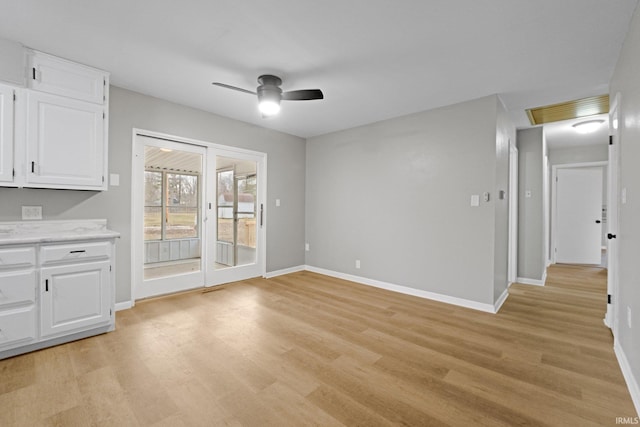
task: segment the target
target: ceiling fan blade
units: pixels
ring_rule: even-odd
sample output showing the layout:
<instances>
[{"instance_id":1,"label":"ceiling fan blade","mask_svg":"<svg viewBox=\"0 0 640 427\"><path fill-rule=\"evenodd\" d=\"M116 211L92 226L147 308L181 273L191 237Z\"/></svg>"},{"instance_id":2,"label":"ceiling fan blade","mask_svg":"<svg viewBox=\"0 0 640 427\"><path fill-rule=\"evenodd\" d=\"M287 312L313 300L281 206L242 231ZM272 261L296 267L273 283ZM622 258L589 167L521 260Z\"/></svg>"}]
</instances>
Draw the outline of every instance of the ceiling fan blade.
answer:
<instances>
[{"instance_id":1,"label":"ceiling fan blade","mask_svg":"<svg viewBox=\"0 0 640 427\"><path fill-rule=\"evenodd\" d=\"M213 82L212 85L213 85L229 89L246 93L256 95L256 92L251 91L241 88L229 85L222 83L217 82Z\"/></svg>"},{"instance_id":2,"label":"ceiling fan blade","mask_svg":"<svg viewBox=\"0 0 640 427\"><path fill-rule=\"evenodd\" d=\"M322 91L318 89L309 89L305 90L299 90L284 92L282 94L282 100L315 100L324 98Z\"/></svg>"}]
</instances>

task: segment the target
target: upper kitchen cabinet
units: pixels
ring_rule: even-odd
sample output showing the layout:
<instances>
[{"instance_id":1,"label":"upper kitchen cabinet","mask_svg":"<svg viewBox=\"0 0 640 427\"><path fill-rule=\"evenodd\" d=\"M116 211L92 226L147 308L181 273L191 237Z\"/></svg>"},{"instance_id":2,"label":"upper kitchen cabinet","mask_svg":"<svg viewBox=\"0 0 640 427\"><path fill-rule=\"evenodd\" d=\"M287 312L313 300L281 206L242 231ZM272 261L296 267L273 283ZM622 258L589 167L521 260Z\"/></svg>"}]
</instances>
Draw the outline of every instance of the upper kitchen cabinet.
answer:
<instances>
[{"instance_id":1,"label":"upper kitchen cabinet","mask_svg":"<svg viewBox=\"0 0 640 427\"><path fill-rule=\"evenodd\" d=\"M88 190L107 190L107 162L108 100L109 76L106 72L35 51L29 51L28 86L26 105L25 162L24 187Z\"/></svg>"},{"instance_id":2,"label":"upper kitchen cabinet","mask_svg":"<svg viewBox=\"0 0 640 427\"><path fill-rule=\"evenodd\" d=\"M25 187L80 189L100 190L105 185L106 155L104 139L105 125L104 108L100 105L30 90L27 96L27 137L26 156L27 160L25 182Z\"/></svg>"},{"instance_id":3,"label":"upper kitchen cabinet","mask_svg":"<svg viewBox=\"0 0 640 427\"><path fill-rule=\"evenodd\" d=\"M108 76L106 72L69 61L36 51L32 51L29 56L29 87L34 90L103 105L107 101Z\"/></svg>"},{"instance_id":4,"label":"upper kitchen cabinet","mask_svg":"<svg viewBox=\"0 0 640 427\"><path fill-rule=\"evenodd\" d=\"M14 99L15 89L11 86L0 84L0 183L3 185L10 185L14 179Z\"/></svg>"}]
</instances>

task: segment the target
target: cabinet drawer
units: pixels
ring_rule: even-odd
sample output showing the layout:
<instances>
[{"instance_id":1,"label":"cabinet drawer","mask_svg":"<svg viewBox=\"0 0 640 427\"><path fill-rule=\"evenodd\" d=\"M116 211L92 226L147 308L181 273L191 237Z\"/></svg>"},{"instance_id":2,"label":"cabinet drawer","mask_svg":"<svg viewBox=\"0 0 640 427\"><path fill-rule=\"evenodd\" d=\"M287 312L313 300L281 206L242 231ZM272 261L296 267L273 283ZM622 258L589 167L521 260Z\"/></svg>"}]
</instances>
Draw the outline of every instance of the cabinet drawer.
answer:
<instances>
[{"instance_id":1,"label":"cabinet drawer","mask_svg":"<svg viewBox=\"0 0 640 427\"><path fill-rule=\"evenodd\" d=\"M29 85L32 89L40 91L103 105L106 101L107 79L107 73L96 69L39 52L33 52L30 56L31 69L29 71Z\"/></svg>"},{"instance_id":2,"label":"cabinet drawer","mask_svg":"<svg viewBox=\"0 0 640 427\"><path fill-rule=\"evenodd\" d=\"M35 303L36 270L26 270L28 271L5 272L0 274L0 309L8 306L20 304Z\"/></svg>"},{"instance_id":3,"label":"cabinet drawer","mask_svg":"<svg viewBox=\"0 0 640 427\"><path fill-rule=\"evenodd\" d=\"M29 267L35 265L35 247L23 247L21 248L14 248L0 249L0 270L6 268L12 268Z\"/></svg>"},{"instance_id":4,"label":"cabinet drawer","mask_svg":"<svg viewBox=\"0 0 640 427\"><path fill-rule=\"evenodd\" d=\"M41 264L60 263L60 262L69 263L76 261L103 259L108 259L111 254L111 242L92 242L80 244L77 243L65 245L43 246L41 249Z\"/></svg>"},{"instance_id":5,"label":"cabinet drawer","mask_svg":"<svg viewBox=\"0 0 640 427\"><path fill-rule=\"evenodd\" d=\"M36 336L36 325L35 306L29 308L0 312L0 348L11 346L12 344L34 340Z\"/></svg>"}]
</instances>

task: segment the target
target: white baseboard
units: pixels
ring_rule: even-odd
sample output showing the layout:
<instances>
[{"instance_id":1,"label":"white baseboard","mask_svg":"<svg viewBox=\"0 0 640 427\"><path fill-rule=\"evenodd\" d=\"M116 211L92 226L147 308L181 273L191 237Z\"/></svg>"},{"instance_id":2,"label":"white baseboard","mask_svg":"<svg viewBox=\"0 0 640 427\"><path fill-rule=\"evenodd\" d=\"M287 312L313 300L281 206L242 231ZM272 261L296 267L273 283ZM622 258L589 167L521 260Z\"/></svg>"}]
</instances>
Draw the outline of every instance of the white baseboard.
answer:
<instances>
[{"instance_id":1,"label":"white baseboard","mask_svg":"<svg viewBox=\"0 0 640 427\"><path fill-rule=\"evenodd\" d=\"M305 265L300 265L302 266L298 266L284 269L268 272L263 276L267 279L283 275L297 272L306 270L305 269Z\"/></svg>"},{"instance_id":2,"label":"white baseboard","mask_svg":"<svg viewBox=\"0 0 640 427\"><path fill-rule=\"evenodd\" d=\"M126 310L132 308L134 305L132 301L127 301L123 302L120 302L115 304L115 308L116 312L119 311Z\"/></svg>"},{"instance_id":3,"label":"white baseboard","mask_svg":"<svg viewBox=\"0 0 640 427\"><path fill-rule=\"evenodd\" d=\"M543 280L532 279L528 278L518 277L516 279L516 283L531 285L540 286L544 286L545 281Z\"/></svg>"},{"instance_id":4,"label":"white baseboard","mask_svg":"<svg viewBox=\"0 0 640 427\"><path fill-rule=\"evenodd\" d=\"M493 313L497 313L507 299L509 295L508 288L504 290L504 291L498 299L494 304L494 309Z\"/></svg>"},{"instance_id":5,"label":"white baseboard","mask_svg":"<svg viewBox=\"0 0 640 427\"><path fill-rule=\"evenodd\" d=\"M409 295L446 303L490 313L496 313L496 305L480 303L475 301L445 295L394 284L329 270L307 265L305 269L309 271L358 283Z\"/></svg>"},{"instance_id":6,"label":"white baseboard","mask_svg":"<svg viewBox=\"0 0 640 427\"><path fill-rule=\"evenodd\" d=\"M637 413L640 417L640 387L638 381L634 376L627 358L622 348L619 344L618 340L614 340L614 350L616 355L628 388Z\"/></svg>"}]
</instances>

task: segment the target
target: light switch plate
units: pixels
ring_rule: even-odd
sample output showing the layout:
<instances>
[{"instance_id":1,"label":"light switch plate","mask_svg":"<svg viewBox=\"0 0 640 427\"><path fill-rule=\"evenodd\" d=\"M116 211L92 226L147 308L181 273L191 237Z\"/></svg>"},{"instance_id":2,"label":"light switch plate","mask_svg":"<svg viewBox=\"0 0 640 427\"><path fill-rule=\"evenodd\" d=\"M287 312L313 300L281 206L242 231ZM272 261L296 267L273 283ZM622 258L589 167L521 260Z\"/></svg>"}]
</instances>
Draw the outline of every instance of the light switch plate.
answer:
<instances>
[{"instance_id":1,"label":"light switch plate","mask_svg":"<svg viewBox=\"0 0 640 427\"><path fill-rule=\"evenodd\" d=\"M470 205L473 207L478 207L480 203L479 204L480 198L479 200L479 195L473 195L471 196Z\"/></svg>"},{"instance_id":2,"label":"light switch plate","mask_svg":"<svg viewBox=\"0 0 640 427\"><path fill-rule=\"evenodd\" d=\"M22 220L41 220L42 218L42 206L22 206Z\"/></svg>"}]
</instances>

